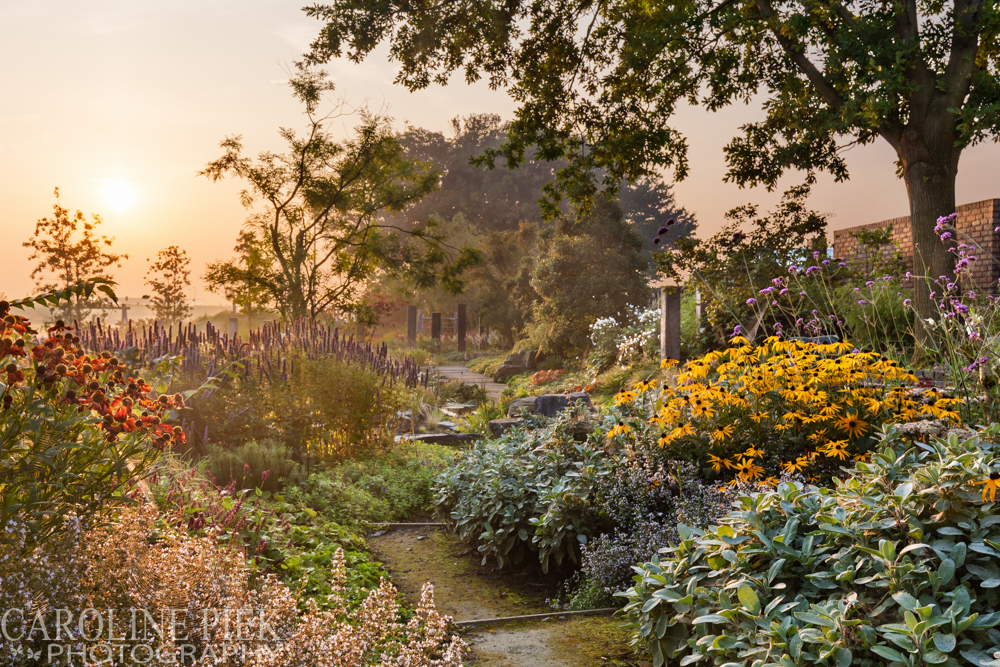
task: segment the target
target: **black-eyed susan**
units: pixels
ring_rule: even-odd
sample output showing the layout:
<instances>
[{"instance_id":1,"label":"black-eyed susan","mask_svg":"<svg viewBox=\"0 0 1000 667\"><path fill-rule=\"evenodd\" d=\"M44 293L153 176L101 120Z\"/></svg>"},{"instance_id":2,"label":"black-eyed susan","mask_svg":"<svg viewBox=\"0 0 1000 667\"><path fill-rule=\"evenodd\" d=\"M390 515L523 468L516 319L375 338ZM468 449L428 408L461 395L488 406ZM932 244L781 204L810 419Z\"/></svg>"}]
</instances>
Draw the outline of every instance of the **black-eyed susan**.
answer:
<instances>
[{"instance_id":1,"label":"black-eyed susan","mask_svg":"<svg viewBox=\"0 0 1000 667\"><path fill-rule=\"evenodd\" d=\"M674 367L678 365L679 361L675 359L668 358L662 359L660 365L661 369L669 369Z\"/></svg>"},{"instance_id":2,"label":"black-eyed susan","mask_svg":"<svg viewBox=\"0 0 1000 667\"><path fill-rule=\"evenodd\" d=\"M1000 472L995 471L990 473L987 478L978 482L973 482L972 485L983 485L982 494L982 502L986 502L988 498L989 502L994 502L996 494L997 488L1000 487Z\"/></svg>"},{"instance_id":3,"label":"black-eyed susan","mask_svg":"<svg viewBox=\"0 0 1000 667\"><path fill-rule=\"evenodd\" d=\"M635 401L636 393L635 391L623 391L615 395L614 400L615 405L621 405L627 403L631 403Z\"/></svg>"},{"instance_id":4,"label":"black-eyed susan","mask_svg":"<svg viewBox=\"0 0 1000 667\"><path fill-rule=\"evenodd\" d=\"M657 441L657 443L661 448L666 446L670 444L673 440L669 433L663 431Z\"/></svg>"},{"instance_id":5,"label":"black-eyed susan","mask_svg":"<svg viewBox=\"0 0 1000 667\"><path fill-rule=\"evenodd\" d=\"M681 423L670 434L671 439L675 439L695 434L695 429L690 423Z\"/></svg>"},{"instance_id":6,"label":"black-eyed susan","mask_svg":"<svg viewBox=\"0 0 1000 667\"><path fill-rule=\"evenodd\" d=\"M853 437L860 437L867 431L868 423L862 420L854 413L850 413L835 421L835 427Z\"/></svg>"},{"instance_id":7,"label":"black-eyed susan","mask_svg":"<svg viewBox=\"0 0 1000 667\"><path fill-rule=\"evenodd\" d=\"M756 447L755 445L751 445L743 454L742 456L746 458L762 458L765 452L761 449Z\"/></svg>"},{"instance_id":8,"label":"black-eyed susan","mask_svg":"<svg viewBox=\"0 0 1000 667\"><path fill-rule=\"evenodd\" d=\"M829 441L819 448L822 453L831 458L837 458L841 460L846 459L849 455L847 450L848 444L847 440Z\"/></svg>"},{"instance_id":9,"label":"black-eyed susan","mask_svg":"<svg viewBox=\"0 0 1000 667\"><path fill-rule=\"evenodd\" d=\"M630 426L626 424L622 421L620 421L608 432L607 437L611 438L615 437L619 435L628 435L632 430Z\"/></svg>"},{"instance_id":10,"label":"black-eyed susan","mask_svg":"<svg viewBox=\"0 0 1000 667\"><path fill-rule=\"evenodd\" d=\"M730 469L734 468L732 462L728 459L721 458L710 453L708 456L710 465L714 472L721 472L722 468Z\"/></svg>"},{"instance_id":11,"label":"black-eyed susan","mask_svg":"<svg viewBox=\"0 0 1000 667\"><path fill-rule=\"evenodd\" d=\"M810 461L806 456L798 456L795 460L782 463L782 467L786 472L790 474L802 471L805 468L809 465Z\"/></svg>"},{"instance_id":12,"label":"black-eyed susan","mask_svg":"<svg viewBox=\"0 0 1000 667\"><path fill-rule=\"evenodd\" d=\"M745 482L753 481L758 478L764 473L764 469L751 459L741 459L732 467L736 472L738 477Z\"/></svg>"},{"instance_id":13,"label":"black-eyed susan","mask_svg":"<svg viewBox=\"0 0 1000 667\"><path fill-rule=\"evenodd\" d=\"M711 440L715 442L721 442L732 436L735 428L733 424L724 424L726 425L721 425L715 430L710 433Z\"/></svg>"},{"instance_id":14,"label":"black-eyed susan","mask_svg":"<svg viewBox=\"0 0 1000 667\"><path fill-rule=\"evenodd\" d=\"M640 381L634 385L634 389L636 393L644 393L655 388L655 382L651 381L645 382Z\"/></svg>"}]
</instances>

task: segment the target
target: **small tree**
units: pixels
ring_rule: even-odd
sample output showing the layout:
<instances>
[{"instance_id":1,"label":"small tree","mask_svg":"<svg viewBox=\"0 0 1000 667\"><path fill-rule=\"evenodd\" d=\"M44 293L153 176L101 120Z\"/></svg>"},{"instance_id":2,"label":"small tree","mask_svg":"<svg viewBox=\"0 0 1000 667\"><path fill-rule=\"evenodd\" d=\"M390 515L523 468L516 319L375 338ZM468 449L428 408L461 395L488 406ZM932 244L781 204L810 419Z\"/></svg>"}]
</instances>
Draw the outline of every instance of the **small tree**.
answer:
<instances>
[{"instance_id":1,"label":"small tree","mask_svg":"<svg viewBox=\"0 0 1000 667\"><path fill-rule=\"evenodd\" d=\"M153 290L152 306L157 319L167 322L179 322L190 316L192 311L188 303L185 291L190 285L190 271L188 267L190 263L187 253L176 245L172 245L158 252L156 261L152 263L147 272L146 284Z\"/></svg>"},{"instance_id":2,"label":"small tree","mask_svg":"<svg viewBox=\"0 0 1000 667\"><path fill-rule=\"evenodd\" d=\"M648 263L642 253L643 241L625 218L618 202L599 198L589 213L577 219L562 218L553 234L543 234L531 284L538 296L533 308L533 321L529 327L532 342L538 344L543 351L569 357L580 355L589 349L591 325L599 318L614 317L620 322L630 321L633 307L649 304L651 297L646 271Z\"/></svg>"},{"instance_id":3,"label":"small tree","mask_svg":"<svg viewBox=\"0 0 1000 667\"><path fill-rule=\"evenodd\" d=\"M268 279L272 271L272 262L266 244L252 231L245 230L241 232L234 250L238 256L232 260L209 263L203 278L211 292L222 294L248 316L251 329L253 316L267 309L273 302L273 296L268 287Z\"/></svg>"},{"instance_id":4,"label":"small tree","mask_svg":"<svg viewBox=\"0 0 1000 667\"><path fill-rule=\"evenodd\" d=\"M113 245L114 238L96 235L95 228L103 222L98 214L92 214L89 221L79 209L71 216L69 210L60 206L59 189L54 188L56 201L53 205L53 217L38 219L32 237L21 245L32 250L29 261L39 260L30 275L35 281L39 291L48 291L68 287L90 278L113 279L107 269L112 266L121 267L121 261L128 258L128 254L115 254L105 250ZM89 315L93 307L102 303L85 299L79 299L71 302L64 302L54 308L59 318L69 321L75 320L82 321Z\"/></svg>"},{"instance_id":5,"label":"small tree","mask_svg":"<svg viewBox=\"0 0 1000 667\"><path fill-rule=\"evenodd\" d=\"M219 274L266 290L285 319L314 318L327 311L349 312L357 306L369 281L383 271L410 275L419 286L428 287L440 282L445 288L458 293L463 287L458 274L479 260L478 252L464 247L449 257L433 219L405 230L385 223L383 214L398 211L437 188L440 174L423 162L404 159L402 148L387 117L363 112L352 138L337 142L328 129L336 114L318 114L324 93L333 89L323 73L301 69L289 82L296 97L304 104L308 121L307 133L301 137L288 128L279 132L290 148L285 154L261 153L255 161L244 156L240 137L229 137L220 144L226 153L200 173L215 181L231 175L248 183L240 198L247 209L261 208L247 219L246 230L267 254L263 273L254 276L232 262L214 265ZM399 231L420 243L400 243Z\"/></svg>"}]
</instances>

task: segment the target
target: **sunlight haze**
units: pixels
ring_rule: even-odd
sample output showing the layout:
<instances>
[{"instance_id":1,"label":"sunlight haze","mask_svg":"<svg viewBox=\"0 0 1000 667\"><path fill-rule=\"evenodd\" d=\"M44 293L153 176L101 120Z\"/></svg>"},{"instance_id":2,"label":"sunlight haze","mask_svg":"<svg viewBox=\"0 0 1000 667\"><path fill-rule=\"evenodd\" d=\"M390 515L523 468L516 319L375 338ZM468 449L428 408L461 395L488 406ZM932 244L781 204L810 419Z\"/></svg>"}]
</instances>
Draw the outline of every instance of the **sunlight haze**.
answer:
<instances>
[{"instance_id":1,"label":"sunlight haze","mask_svg":"<svg viewBox=\"0 0 1000 667\"><path fill-rule=\"evenodd\" d=\"M278 127L302 128L301 110L283 85L293 61L305 51L320 25L303 14L300 3L274 0L188 0L129 2L118 0L45 0L0 4L0 19L7 28L0 50L4 64L0 102L0 214L0 284L9 297L32 292L28 251L20 245L31 236L36 219L52 214L53 188L59 187L63 207L103 217L100 233L115 237L115 250L132 256L115 274L121 296L137 297L144 292L145 259L167 245L178 244L190 254L195 295L211 304L225 304L221 296L207 295L199 279L207 262L229 257L246 212L238 202L239 183L230 180L214 183L196 173L221 153L218 144L226 135L241 134L249 153L282 148ZM450 119L476 112L492 112L511 119L514 105L504 92L460 81L412 94L393 83L396 69L383 50L363 63L335 62L326 67L337 86L336 94L355 106L386 108L400 130L408 124L448 132ZM739 188L721 181L725 171L722 149L743 122L761 111L735 107L713 114L700 109L682 109L676 121L690 143L691 176L675 187L678 203L696 213L702 237L718 228L725 210L744 203L773 204L781 194ZM840 185L823 175L811 201L814 208L831 214L831 229L908 214L905 187L894 175L893 151L881 142L850 152L851 181ZM994 143L966 150L959 168L958 199L959 204L1000 196L996 167L1000 151ZM781 182L790 186L801 179L791 174ZM344 119L341 132L350 129L351 119Z\"/></svg>"}]
</instances>

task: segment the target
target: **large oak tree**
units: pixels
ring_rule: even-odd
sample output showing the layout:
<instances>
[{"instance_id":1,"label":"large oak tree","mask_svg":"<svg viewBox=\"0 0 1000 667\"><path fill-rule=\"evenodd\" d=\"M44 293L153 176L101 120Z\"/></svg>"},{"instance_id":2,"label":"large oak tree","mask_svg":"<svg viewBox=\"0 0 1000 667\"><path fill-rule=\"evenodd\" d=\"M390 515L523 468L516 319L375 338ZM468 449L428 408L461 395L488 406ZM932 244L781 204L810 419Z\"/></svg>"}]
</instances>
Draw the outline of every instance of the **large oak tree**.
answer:
<instances>
[{"instance_id":1,"label":"large oak tree","mask_svg":"<svg viewBox=\"0 0 1000 667\"><path fill-rule=\"evenodd\" d=\"M325 24L307 59L320 62L343 55L360 62L382 42L389 42L392 58L400 63L397 81L414 90L446 81L457 70L470 82L486 77L494 88L505 87L519 104L505 147L486 156L517 164L532 145L544 159L570 159L556 176L562 190L585 202L595 193L594 173L601 173L606 190L616 186L621 178L643 175L662 167L673 168L678 179L687 175L686 140L669 122L678 104L687 101L714 110L734 102L763 100L765 120L746 124L726 148L729 181L772 188L786 169L825 170L841 181L849 176L842 149L882 138L894 148L910 200L916 274L935 276L949 272L950 256L933 231L937 218L955 211L955 180L962 149L988 138L997 139L1000 108L997 0L666 0L336 0L305 10ZM915 303L920 313L931 312L927 285L918 281Z\"/></svg>"}]
</instances>

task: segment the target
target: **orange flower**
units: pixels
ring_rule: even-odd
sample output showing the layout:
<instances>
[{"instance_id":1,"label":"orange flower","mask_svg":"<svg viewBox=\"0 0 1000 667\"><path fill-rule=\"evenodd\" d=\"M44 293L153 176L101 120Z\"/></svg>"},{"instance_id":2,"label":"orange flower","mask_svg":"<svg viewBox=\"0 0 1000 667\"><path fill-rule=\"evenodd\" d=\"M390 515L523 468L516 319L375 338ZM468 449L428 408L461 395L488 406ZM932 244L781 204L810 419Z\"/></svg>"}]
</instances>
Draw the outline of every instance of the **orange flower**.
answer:
<instances>
[{"instance_id":1,"label":"orange flower","mask_svg":"<svg viewBox=\"0 0 1000 667\"><path fill-rule=\"evenodd\" d=\"M984 480L977 482L973 482L972 485L984 485L982 492L982 502L986 502L988 495L990 503L995 500L996 492L997 488L1000 487L1000 472L991 472L989 476Z\"/></svg>"}]
</instances>

